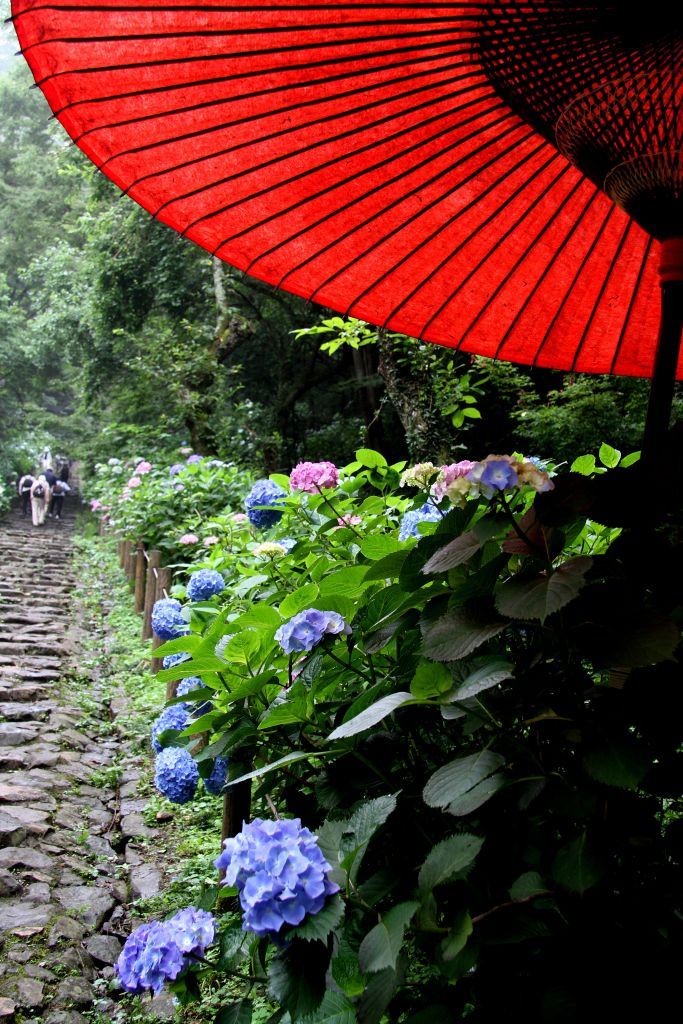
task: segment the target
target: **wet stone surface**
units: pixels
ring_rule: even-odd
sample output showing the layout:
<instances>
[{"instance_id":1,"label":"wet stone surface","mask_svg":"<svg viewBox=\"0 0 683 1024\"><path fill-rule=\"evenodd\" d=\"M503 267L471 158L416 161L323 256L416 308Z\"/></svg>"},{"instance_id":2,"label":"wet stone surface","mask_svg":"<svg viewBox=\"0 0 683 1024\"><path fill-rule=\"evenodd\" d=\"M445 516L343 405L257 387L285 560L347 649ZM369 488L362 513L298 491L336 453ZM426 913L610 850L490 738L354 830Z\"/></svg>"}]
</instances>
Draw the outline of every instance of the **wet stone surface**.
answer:
<instances>
[{"instance_id":1,"label":"wet stone surface","mask_svg":"<svg viewBox=\"0 0 683 1024\"><path fill-rule=\"evenodd\" d=\"M93 982L110 976L125 936L125 907L129 900L157 892L162 880L155 865L146 866L137 845L126 858L126 844L155 836L140 814L144 802L135 802L137 773L133 767L125 772L126 812L123 816L117 788L94 785L93 773L100 773L117 757L126 759L126 738L109 727L102 738L97 732L112 723L111 702L100 695L96 681L89 684L88 695L93 710L86 719L81 708L69 700L68 672L78 667L79 630L73 619L71 553L73 524L69 516L36 529L14 509L0 524L0 884L0 1021L40 1020L50 1024L80 1024L88 1010L102 1005ZM136 866L135 882L130 891L131 859Z\"/></svg>"}]
</instances>

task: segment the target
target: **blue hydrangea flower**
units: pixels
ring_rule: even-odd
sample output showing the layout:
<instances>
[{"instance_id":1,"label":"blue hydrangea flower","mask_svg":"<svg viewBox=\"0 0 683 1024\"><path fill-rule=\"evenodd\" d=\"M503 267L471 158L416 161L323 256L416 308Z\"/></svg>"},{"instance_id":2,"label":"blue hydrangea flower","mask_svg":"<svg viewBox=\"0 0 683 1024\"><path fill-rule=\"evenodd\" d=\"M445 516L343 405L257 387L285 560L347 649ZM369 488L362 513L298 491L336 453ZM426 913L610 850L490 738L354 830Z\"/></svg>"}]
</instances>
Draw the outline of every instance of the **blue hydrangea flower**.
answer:
<instances>
[{"instance_id":1,"label":"blue hydrangea flower","mask_svg":"<svg viewBox=\"0 0 683 1024\"><path fill-rule=\"evenodd\" d=\"M283 513L281 505L286 493L278 484L266 479L255 482L244 503L245 510L250 522L258 528L265 529L274 525L281 517ZM263 508L259 506L268 506Z\"/></svg>"},{"instance_id":2,"label":"blue hydrangea flower","mask_svg":"<svg viewBox=\"0 0 683 1024\"><path fill-rule=\"evenodd\" d=\"M190 723L190 710L187 704L183 703L179 703L165 708L157 718L151 728L151 735L152 745L155 751L159 752L163 749L157 738L162 733L167 730L172 729L180 731L184 730Z\"/></svg>"},{"instance_id":3,"label":"blue hydrangea flower","mask_svg":"<svg viewBox=\"0 0 683 1024\"><path fill-rule=\"evenodd\" d=\"M186 959L174 941L172 933L164 922L152 922L140 926L128 937L117 962L117 972L123 988L128 992L139 994L151 990L158 995L161 991L166 980L175 980L186 965Z\"/></svg>"},{"instance_id":4,"label":"blue hydrangea flower","mask_svg":"<svg viewBox=\"0 0 683 1024\"><path fill-rule=\"evenodd\" d=\"M217 868L225 871L224 884L237 887L243 912L243 928L263 937L279 932L284 925L299 925L307 914L316 914L322 909L328 896L337 892L340 888L328 878L332 869L319 849L317 838L296 819L266 821L256 818L235 837L224 841L224 850L214 863Z\"/></svg>"},{"instance_id":5,"label":"blue hydrangea flower","mask_svg":"<svg viewBox=\"0 0 683 1024\"><path fill-rule=\"evenodd\" d=\"M177 475L185 468L185 464L177 463L172 465L169 469L169 475Z\"/></svg>"},{"instance_id":6,"label":"blue hydrangea flower","mask_svg":"<svg viewBox=\"0 0 683 1024\"><path fill-rule=\"evenodd\" d=\"M411 537L420 538L422 535L418 528L419 524L425 522L438 522L442 518L442 514L436 506L431 502L425 502L420 509L406 512L402 518L400 526L399 537L399 541L404 541Z\"/></svg>"},{"instance_id":7,"label":"blue hydrangea flower","mask_svg":"<svg viewBox=\"0 0 683 1024\"><path fill-rule=\"evenodd\" d=\"M167 655L163 658L162 663L164 669L167 669L190 659L189 653L182 652L174 654Z\"/></svg>"},{"instance_id":8,"label":"blue hydrangea flower","mask_svg":"<svg viewBox=\"0 0 683 1024\"><path fill-rule=\"evenodd\" d=\"M339 613L332 611L321 611L314 608L310 608L299 613L276 630L275 637L285 653L290 654L303 651L310 651L327 635L349 634L351 631L343 618Z\"/></svg>"},{"instance_id":9,"label":"blue hydrangea flower","mask_svg":"<svg viewBox=\"0 0 683 1024\"><path fill-rule=\"evenodd\" d=\"M228 763L227 759L220 755L215 760L211 774L203 780L205 790L212 795L221 795L227 777Z\"/></svg>"},{"instance_id":10,"label":"blue hydrangea flower","mask_svg":"<svg viewBox=\"0 0 683 1024\"><path fill-rule=\"evenodd\" d=\"M209 569L205 569L194 572L191 576L187 588L187 596L190 601L204 601L209 599L214 595L220 594L225 588L225 582L221 574L215 570Z\"/></svg>"},{"instance_id":11,"label":"blue hydrangea flower","mask_svg":"<svg viewBox=\"0 0 683 1024\"><path fill-rule=\"evenodd\" d=\"M141 994L151 990L158 995L162 990L165 980L174 980L193 959L203 956L206 948L215 938L215 920L210 913L189 906L166 921L143 924L128 937L117 962L117 972L123 988L130 993Z\"/></svg>"},{"instance_id":12,"label":"blue hydrangea flower","mask_svg":"<svg viewBox=\"0 0 683 1024\"><path fill-rule=\"evenodd\" d=\"M194 799L199 779L199 773L196 763L189 752L185 748L177 747L169 747L160 751L155 758L155 767L154 784L157 789L172 802L178 804L184 804Z\"/></svg>"},{"instance_id":13,"label":"blue hydrangea flower","mask_svg":"<svg viewBox=\"0 0 683 1024\"><path fill-rule=\"evenodd\" d=\"M198 463L202 461L202 456L198 454L192 454L186 460L187 464L194 464Z\"/></svg>"},{"instance_id":14,"label":"blue hydrangea flower","mask_svg":"<svg viewBox=\"0 0 683 1024\"><path fill-rule=\"evenodd\" d=\"M212 914L206 911L190 906L179 911L164 923L171 930L176 944L184 955L191 958L202 957L207 947L213 942L215 935L215 920Z\"/></svg>"},{"instance_id":15,"label":"blue hydrangea flower","mask_svg":"<svg viewBox=\"0 0 683 1024\"><path fill-rule=\"evenodd\" d=\"M169 640L185 635L189 632L188 626L181 613L181 605L178 600L171 598L164 598L155 603L152 611L151 622L153 631L160 639Z\"/></svg>"},{"instance_id":16,"label":"blue hydrangea flower","mask_svg":"<svg viewBox=\"0 0 683 1024\"><path fill-rule=\"evenodd\" d=\"M176 696L183 696L196 690L203 688L203 683L200 677L186 677L181 680L178 685L176 691ZM193 707L192 717L199 717L213 710L213 705L208 701L204 701Z\"/></svg>"},{"instance_id":17,"label":"blue hydrangea flower","mask_svg":"<svg viewBox=\"0 0 683 1024\"><path fill-rule=\"evenodd\" d=\"M480 481L482 486L494 490L501 491L517 485L518 481L518 477L517 473L511 464L505 460L492 460L487 462L481 474Z\"/></svg>"}]
</instances>

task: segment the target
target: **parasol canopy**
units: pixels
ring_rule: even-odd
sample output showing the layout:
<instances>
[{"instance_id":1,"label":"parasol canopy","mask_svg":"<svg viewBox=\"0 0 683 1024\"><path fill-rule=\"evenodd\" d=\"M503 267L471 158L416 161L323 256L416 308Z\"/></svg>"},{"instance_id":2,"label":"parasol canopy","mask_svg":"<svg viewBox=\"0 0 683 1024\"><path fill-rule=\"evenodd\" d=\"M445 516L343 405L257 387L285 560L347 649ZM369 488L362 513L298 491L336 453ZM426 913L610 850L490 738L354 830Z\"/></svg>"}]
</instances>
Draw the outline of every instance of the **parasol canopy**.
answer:
<instances>
[{"instance_id":1,"label":"parasol canopy","mask_svg":"<svg viewBox=\"0 0 683 1024\"><path fill-rule=\"evenodd\" d=\"M58 120L100 170L158 219L248 274L323 305L409 335L477 354L563 370L650 376L653 372L660 316L659 245L664 242L665 278L683 278L681 140L683 130L680 23L673 5L653 0L646 7L611 0L516 0L502 3L279 0L273 3L230 0L12 0L13 20L23 53ZM683 378L683 357L678 357L679 324L668 347L669 376Z\"/></svg>"}]
</instances>

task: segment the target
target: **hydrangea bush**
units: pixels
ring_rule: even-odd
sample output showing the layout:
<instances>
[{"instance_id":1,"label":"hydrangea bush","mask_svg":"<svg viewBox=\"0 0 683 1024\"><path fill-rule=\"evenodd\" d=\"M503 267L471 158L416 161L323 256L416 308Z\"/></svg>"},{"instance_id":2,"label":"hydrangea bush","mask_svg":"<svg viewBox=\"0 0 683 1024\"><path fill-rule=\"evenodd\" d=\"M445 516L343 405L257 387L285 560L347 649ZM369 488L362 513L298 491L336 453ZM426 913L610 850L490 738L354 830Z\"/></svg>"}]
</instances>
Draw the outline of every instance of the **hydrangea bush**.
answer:
<instances>
[{"instance_id":1,"label":"hydrangea bush","mask_svg":"<svg viewBox=\"0 0 683 1024\"><path fill-rule=\"evenodd\" d=\"M294 1024L333 1020L422 1024L501 1019L570 1020L593 1014L597 1000L619 1001L625 976L647 976L649 992L663 992L673 971L672 940L679 930L675 898L680 860L680 820L673 815L680 730L680 548L665 506L635 500L655 486L640 464L603 445L598 459L579 460L569 473L514 454L406 467L362 448L351 465L338 469L336 485L304 488L277 474L268 493L277 516L225 532L203 557L201 568L218 571L227 586L210 605L185 601L191 634L159 648L161 655L186 651L190 659L163 669L161 679L200 678L213 707L174 741L192 751L204 785L217 770L235 807L244 807L244 826L216 853L225 875L218 906L231 912L221 953L206 970L243 973L267 983L270 998ZM248 1013L250 980L232 1013ZM230 936L244 926L250 938L241 945ZM199 730L207 735L201 751L192 746Z\"/></svg>"}]
</instances>

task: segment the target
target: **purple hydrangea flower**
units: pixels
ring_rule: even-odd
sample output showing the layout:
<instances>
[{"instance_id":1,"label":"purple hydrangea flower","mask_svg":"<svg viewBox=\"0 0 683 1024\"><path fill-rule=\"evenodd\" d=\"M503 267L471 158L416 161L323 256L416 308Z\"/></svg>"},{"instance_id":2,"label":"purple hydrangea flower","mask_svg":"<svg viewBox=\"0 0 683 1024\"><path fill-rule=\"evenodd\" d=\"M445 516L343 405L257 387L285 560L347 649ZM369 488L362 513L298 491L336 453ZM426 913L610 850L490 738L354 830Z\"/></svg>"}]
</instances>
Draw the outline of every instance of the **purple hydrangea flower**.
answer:
<instances>
[{"instance_id":1,"label":"purple hydrangea flower","mask_svg":"<svg viewBox=\"0 0 683 1024\"><path fill-rule=\"evenodd\" d=\"M151 623L153 631L160 639L169 640L185 635L189 632L188 626L181 613L181 605L178 600L171 598L165 598L155 602L152 612Z\"/></svg>"},{"instance_id":2,"label":"purple hydrangea flower","mask_svg":"<svg viewBox=\"0 0 683 1024\"><path fill-rule=\"evenodd\" d=\"M225 582L222 576L218 571L210 569L203 569L193 573L189 580L187 588L187 596L190 601L204 601L209 599L214 595L220 594L225 588Z\"/></svg>"},{"instance_id":3,"label":"purple hydrangea flower","mask_svg":"<svg viewBox=\"0 0 683 1024\"><path fill-rule=\"evenodd\" d=\"M196 763L189 752L185 749L180 747L167 747L158 753L155 760L154 786L172 802L178 804L184 804L194 799L199 779L199 773Z\"/></svg>"},{"instance_id":4,"label":"purple hydrangea flower","mask_svg":"<svg viewBox=\"0 0 683 1024\"><path fill-rule=\"evenodd\" d=\"M423 504L420 509L406 512L402 518L399 533L399 540L404 541L411 537L420 538L422 535L418 528L419 524L425 522L439 522L443 515L433 503L428 501Z\"/></svg>"},{"instance_id":5,"label":"purple hydrangea flower","mask_svg":"<svg viewBox=\"0 0 683 1024\"><path fill-rule=\"evenodd\" d=\"M250 522L258 528L263 529L273 526L281 517L283 513L281 505L286 493L279 485L270 480L260 480L255 483L244 501L245 509Z\"/></svg>"},{"instance_id":6,"label":"purple hydrangea flower","mask_svg":"<svg viewBox=\"0 0 683 1024\"><path fill-rule=\"evenodd\" d=\"M486 463L480 478L480 482L483 487L491 488L493 490L501 491L517 485L518 481L518 477L517 473L511 464L505 460L493 460Z\"/></svg>"},{"instance_id":7,"label":"purple hydrangea flower","mask_svg":"<svg viewBox=\"0 0 683 1024\"><path fill-rule=\"evenodd\" d=\"M181 663L190 659L190 654L183 652L181 653L171 654L164 657L162 661L163 668L166 669L173 667L177 664Z\"/></svg>"},{"instance_id":8,"label":"purple hydrangea flower","mask_svg":"<svg viewBox=\"0 0 683 1024\"><path fill-rule=\"evenodd\" d=\"M202 461L202 457L198 454L190 454L186 460L187 464L194 464L198 463Z\"/></svg>"},{"instance_id":9,"label":"purple hydrangea flower","mask_svg":"<svg viewBox=\"0 0 683 1024\"><path fill-rule=\"evenodd\" d=\"M180 911L167 921L143 924L128 937L117 962L117 972L123 988L130 993L141 994L151 990L158 995L162 990L165 980L175 980L181 972L194 958L203 956L206 948L215 938L215 921L210 913L191 907Z\"/></svg>"},{"instance_id":10,"label":"purple hydrangea flower","mask_svg":"<svg viewBox=\"0 0 683 1024\"><path fill-rule=\"evenodd\" d=\"M151 735L152 745L155 751L159 752L163 749L157 737L165 731L171 729L181 731L185 729L190 723L190 710L187 704L181 703L166 707L154 722L151 728Z\"/></svg>"},{"instance_id":11,"label":"purple hydrangea flower","mask_svg":"<svg viewBox=\"0 0 683 1024\"><path fill-rule=\"evenodd\" d=\"M172 465L169 469L169 475L177 475L185 468L185 464L177 463Z\"/></svg>"},{"instance_id":12,"label":"purple hydrangea flower","mask_svg":"<svg viewBox=\"0 0 683 1024\"><path fill-rule=\"evenodd\" d=\"M213 768L210 775L203 780L205 790L212 795L220 795L223 790L227 776L228 764L228 759L220 755L216 757Z\"/></svg>"},{"instance_id":13,"label":"purple hydrangea flower","mask_svg":"<svg viewBox=\"0 0 683 1024\"><path fill-rule=\"evenodd\" d=\"M321 611L314 608L310 608L299 613L276 630L275 637L285 653L290 654L303 651L310 651L327 635L350 634L351 630L339 613L332 611Z\"/></svg>"},{"instance_id":14,"label":"purple hydrangea flower","mask_svg":"<svg viewBox=\"0 0 683 1024\"><path fill-rule=\"evenodd\" d=\"M157 996L161 991L166 980L175 980L186 965L185 957L174 941L172 932L163 921L140 925L128 938L117 961L117 972L123 988L128 992L141 994L151 989Z\"/></svg>"},{"instance_id":15,"label":"purple hydrangea flower","mask_svg":"<svg viewBox=\"0 0 683 1024\"><path fill-rule=\"evenodd\" d=\"M237 887L243 912L243 928L263 937L279 932L284 925L299 925L307 914L316 914L322 909L328 896L339 891L339 887L328 878L331 870L318 845L318 839L296 819L266 821L256 818L235 837L224 841L224 850L214 864L225 872L224 884Z\"/></svg>"},{"instance_id":16,"label":"purple hydrangea flower","mask_svg":"<svg viewBox=\"0 0 683 1024\"><path fill-rule=\"evenodd\" d=\"M215 935L215 921L211 913L191 906L179 911L164 923L172 930L175 942L182 953L189 957L197 958L203 956L206 948L213 942Z\"/></svg>"}]
</instances>

